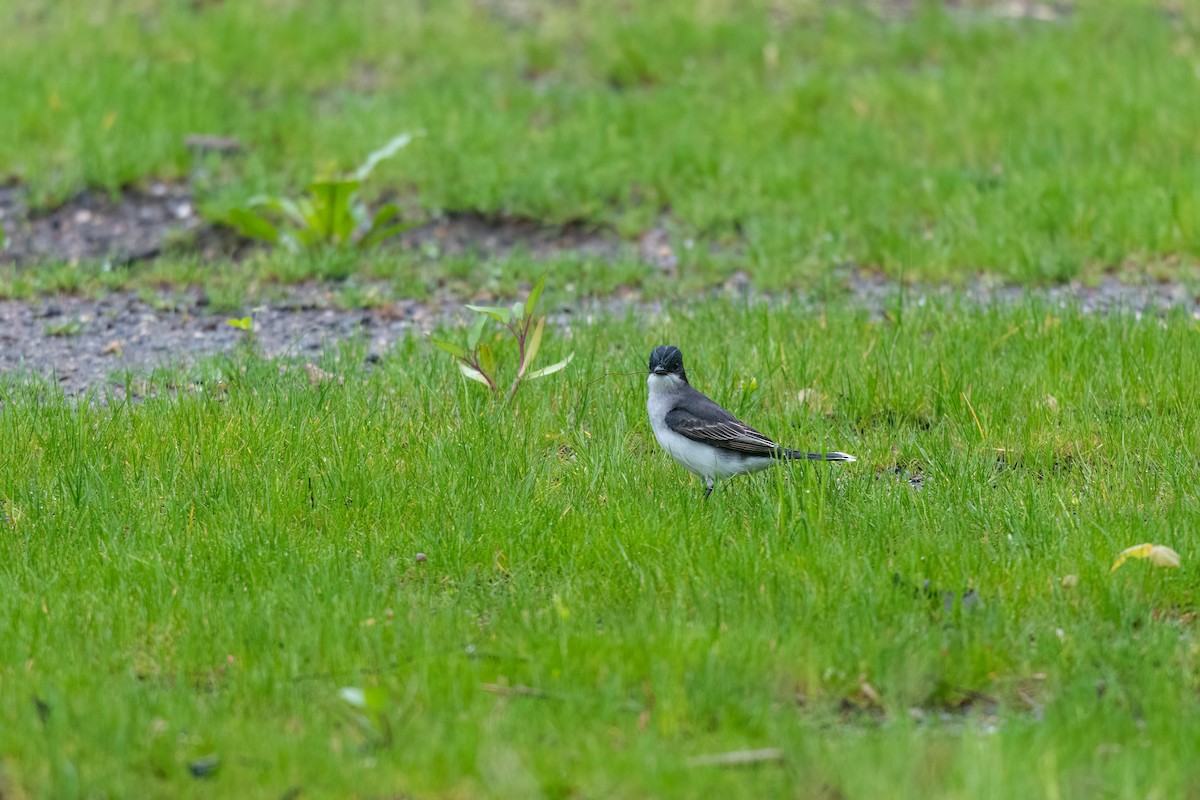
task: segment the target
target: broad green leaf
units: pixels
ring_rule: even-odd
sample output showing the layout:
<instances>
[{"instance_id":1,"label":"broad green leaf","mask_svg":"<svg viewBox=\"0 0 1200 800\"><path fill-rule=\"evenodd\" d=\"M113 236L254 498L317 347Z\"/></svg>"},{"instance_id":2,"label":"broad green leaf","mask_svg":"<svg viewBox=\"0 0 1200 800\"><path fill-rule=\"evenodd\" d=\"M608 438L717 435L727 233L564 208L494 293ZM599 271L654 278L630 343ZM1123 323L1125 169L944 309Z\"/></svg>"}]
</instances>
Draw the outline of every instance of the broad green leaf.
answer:
<instances>
[{"instance_id":1,"label":"broad green leaf","mask_svg":"<svg viewBox=\"0 0 1200 800\"><path fill-rule=\"evenodd\" d=\"M1145 543L1127 548L1120 553L1110 570L1110 574L1120 567L1130 558L1141 559L1147 559L1155 566L1169 568L1177 568L1181 566L1181 557L1176 551L1169 547L1162 545L1155 545L1151 543Z\"/></svg>"},{"instance_id":2,"label":"broad green leaf","mask_svg":"<svg viewBox=\"0 0 1200 800\"><path fill-rule=\"evenodd\" d=\"M367 249L374 247L384 240L416 226L417 223L409 222L400 222L391 225L387 224L400 216L400 209L393 203L388 203L379 208L366 231L358 243L360 248Z\"/></svg>"},{"instance_id":3,"label":"broad green leaf","mask_svg":"<svg viewBox=\"0 0 1200 800\"><path fill-rule=\"evenodd\" d=\"M338 242L347 242L354 234L359 224L359 217L365 219L366 212L363 208L360 214L356 215L354 197L359 185L358 182L343 182L338 185L334 198L334 207L330 216L333 223L334 236Z\"/></svg>"},{"instance_id":4,"label":"broad green leaf","mask_svg":"<svg viewBox=\"0 0 1200 800\"><path fill-rule=\"evenodd\" d=\"M485 316L479 315L469 331L467 349L470 351L474 351L478 345L488 318Z\"/></svg>"},{"instance_id":5,"label":"broad green leaf","mask_svg":"<svg viewBox=\"0 0 1200 800\"><path fill-rule=\"evenodd\" d=\"M475 368L461 362L457 362L459 368L463 375L492 389L492 385L487 378Z\"/></svg>"},{"instance_id":6,"label":"broad green leaf","mask_svg":"<svg viewBox=\"0 0 1200 800\"><path fill-rule=\"evenodd\" d=\"M241 318L232 318L227 320L227 324L240 330L247 331L251 331L253 328L253 318L249 316Z\"/></svg>"},{"instance_id":7,"label":"broad green leaf","mask_svg":"<svg viewBox=\"0 0 1200 800\"><path fill-rule=\"evenodd\" d=\"M357 190L361 185L360 180L333 178L314 181L309 185L308 190L312 195L335 200L337 197L347 195Z\"/></svg>"},{"instance_id":8,"label":"broad green leaf","mask_svg":"<svg viewBox=\"0 0 1200 800\"><path fill-rule=\"evenodd\" d=\"M546 318L541 316L535 325L532 333L526 343L524 358L519 370L519 375L524 375L535 359L542 339Z\"/></svg>"},{"instance_id":9,"label":"broad green leaf","mask_svg":"<svg viewBox=\"0 0 1200 800\"><path fill-rule=\"evenodd\" d=\"M324 218L324 201L311 196L289 200L285 199L280 201L280 207L295 221L297 232L301 239L307 243L323 237L322 223Z\"/></svg>"},{"instance_id":10,"label":"broad green leaf","mask_svg":"<svg viewBox=\"0 0 1200 800\"><path fill-rule=\"evenodd\" d=\"M241 235L273 243L277 242L279 238L278 229L267 219L244 208L234 208L227 213L227 220Z\"/></svg>"},{"instance_id":11,"label":"broad green leaf","mask_svg":"<svg viewBox=\"0 0 1200 800\"><path fill-rule=\"evenodd\" d=\"M314 181L308 189L312 199L313 211L310 226L321 234L321 238L327 241L345 241L352 235L355 225L351 209L352 199L360 184L358 180L336 179Z\"/></svg>"},{"instance_id":12,"label":"broad green leaf","mask_svg":"<svg viewBox=\"0 0 1200 800\"><path fill-rule=\"evenodd\" d=\"M541 279L535 284L525 302L524 309L525 316L531 316L536 308L545 285L546 277L543 275Z\"/></svg>"},{"instance_id":13,"label":"broad green leaf","mask_svg":"<svg viewBox=\"0 0 1200 800\"><path fill-rule=\"evenodd\" d=\"M501 307L485 306L479 306L468 304L465 306L469 309L488 316L503 324L508 321L509 309Z\"/></svg>"},{"instance_id":14,"label":"broad green leaf","mask_svg":"<svg viewBox=\"0 0 1200 800\"><path fill-rule=\"evenodd\" d=\"M372 227L363 237L360 241L359 246L364 249L369 249L376 246L387 239L418 226L420 223L410 222L402 222L394 225L378 228Z\"/></svg>"},{"instance_id":15,"label":"broad green leaf","mask_svg":"<svg viewBox=\"0 0 1200 800\"><path fill-rule=\"evenodd\" d=\"M555 373L565 368L573 359L574 353L572 352L568 357L547 367L540 369L528 375L527 379L531 380Z\"/></svg>"},{"instance_id":16,"label":"broad green leaf","mask_svg":"<svg viewBox=\"0 0 1200 800\"><path fill-rule=\"evenodd\" d=\"M479 360L478 362L482 372L494 380L496 372L496 359L491 345L485 343L479 346Z\"/></svg>"},{"instance_id":17,"label":"broad green leaf","mask_svg":"<svg viewBox=\"0 0 1200 800\"><path fill-rule=\"evenodd\" d=\"M371 224L372 228L381 226L400 215L400 211L397 205L393 203L387 203L382 206L376 211Z\"/></svg>"},{"instance_id":18,"label":"broad green leaf","mask_svg":"<svg viewBox=\"0 0 1200 800\"><path fill-rule=\"evenodd\" d=\"M403 133L396 136L380 148L369 154L367 158L352 175L357 181L364 181L380 162L393 156L401 149L407 146L418 134Z\"/></svg>"},{"instance_id":19,"label":"broad green leaf","mask_svg":"<svg viewBox=\"0 0 1200 800\"><path fill-rule=\"evenodd\" d=\"M451 342L430 337L429 340L432 345L458 358L468 358L468 352L460 346Z\"/></svg>"},{"instance_id":20,"label":"broad green leaf","mask_svg":"<svg viewBox=\"0 0 1200 800\"><path fill-rule=\"evenodd\" d=\"M298 203L303 210L306 223L305 228L312 234L315 241L328 241L333 238L334 222L332 218L336 191L330 181L318 181L309 185L307 189L308 194L306 198L302 198Z\"/></svg>"}]
</instances>

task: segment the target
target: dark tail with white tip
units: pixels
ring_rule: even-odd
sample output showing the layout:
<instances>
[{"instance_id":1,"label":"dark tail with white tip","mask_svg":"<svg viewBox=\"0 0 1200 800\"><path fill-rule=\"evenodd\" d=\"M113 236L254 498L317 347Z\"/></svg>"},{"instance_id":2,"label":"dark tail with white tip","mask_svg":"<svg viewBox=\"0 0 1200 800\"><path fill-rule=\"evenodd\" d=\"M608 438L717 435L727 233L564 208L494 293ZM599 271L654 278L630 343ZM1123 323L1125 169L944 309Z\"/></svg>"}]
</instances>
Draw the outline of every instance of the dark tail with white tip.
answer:
<instances>
[{"instance_id":1,"label":"dark tail with white tip","mask_svg":"<svg viewBox=\"0 0 1200 800\"><path fill-rule=\"evenodd\" d=\"M786 449L785 451L787 458L797 460L831 461L834 462L854 462L857 460L854 456L840 452L834 452L820 453L808 452Z\"/></svg>"}]
</instances>

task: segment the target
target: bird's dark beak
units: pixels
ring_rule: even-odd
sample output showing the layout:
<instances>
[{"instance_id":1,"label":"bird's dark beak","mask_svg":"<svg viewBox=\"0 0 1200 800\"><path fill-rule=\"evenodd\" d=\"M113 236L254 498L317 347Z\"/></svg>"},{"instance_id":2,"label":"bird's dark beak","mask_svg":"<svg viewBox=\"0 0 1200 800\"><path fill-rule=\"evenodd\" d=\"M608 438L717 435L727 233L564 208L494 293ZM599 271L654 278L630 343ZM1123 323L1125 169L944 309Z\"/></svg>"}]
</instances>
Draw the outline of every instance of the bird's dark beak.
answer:
<instances>
[{"instance_id":1,"label":"bird's dark beak","mask_svg":"<svg viewBox=\"0 0 1200 800\"><path fill-rule=\"evenodd\" d=\"M656 366L651 369L651 373L657 375L665 375L669 374L667 369L662 366Z\"/></svg>"}]
</instances>

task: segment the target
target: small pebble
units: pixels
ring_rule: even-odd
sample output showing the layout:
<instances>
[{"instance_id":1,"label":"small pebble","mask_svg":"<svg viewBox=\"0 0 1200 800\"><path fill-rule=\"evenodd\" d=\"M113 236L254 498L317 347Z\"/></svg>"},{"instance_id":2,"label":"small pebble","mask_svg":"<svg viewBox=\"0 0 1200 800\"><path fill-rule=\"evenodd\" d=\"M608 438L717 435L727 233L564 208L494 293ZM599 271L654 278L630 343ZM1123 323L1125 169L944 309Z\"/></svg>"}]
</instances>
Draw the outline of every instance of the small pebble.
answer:
<instances>
[{"instance_id":1,"label":"small pebble","mask_svg":"<svg viewBox=\"0 0 1200 800\"><path fill-rule=\"evenodd\" d=\"M205 778L210 777L216 773L220 766L220 761L219 756L215 754L211 754L194 760L188 763L188 767L189 771L194 778Z\"/></svg>"},{"instance_id":2,"label":"small pebble","mask_svg":"<svg viewBox=\"0 0 1200 800\"><path fill-rule=\"evenodd\" d=\"M426 560L426 555L423 553L417 553L415 557L418 563L424 563Z\"/></svg>"}]
</instances>

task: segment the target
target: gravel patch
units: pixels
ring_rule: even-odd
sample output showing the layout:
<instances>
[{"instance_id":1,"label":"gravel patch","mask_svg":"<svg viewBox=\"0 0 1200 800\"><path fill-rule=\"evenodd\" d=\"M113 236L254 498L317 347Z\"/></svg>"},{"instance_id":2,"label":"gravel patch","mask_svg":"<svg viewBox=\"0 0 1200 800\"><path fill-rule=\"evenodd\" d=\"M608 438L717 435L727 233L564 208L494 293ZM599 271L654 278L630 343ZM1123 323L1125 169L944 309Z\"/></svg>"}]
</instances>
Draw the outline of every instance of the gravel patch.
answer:
<instances>
[{"instance_id":1,"label":"gravel patch","mask_svg":"<svg viewBox=\"0 0 1200 800\"><path fill-rule=\"evenodd\" d=\"M184 186L154 181L144 189L131 189L115 200L106 193L94 191L83 192L62 206L46 212L31 212L27 206L24 191L18 186L0 187L0 222L7 236L6 247L0 251L0 260L16 263L103 261L126 263L151 259L160 255L170 242L201 232L213 234L213 229L198 216L189 191Z\"/></svg>"},{"instance_id":2,"label":"gravel patch","mask_svg":"<svg viewBox=\"0 0 1200 800\"><path fill-rule=\"evenodd\" d=\"M156 368L189 365L204 357L233 352L247 335L227 322L231 315L207 310L201 293L193 292L152 303L132 292L115 292L97 300L71 296L44 298L33 302L0 301L0 375L29 374L53 378L65 393L74 394L101 387L124 387L126 373L143 377ZM284 297L254 310L256 346L264 356L312 361L334 344L353 339L363 342L368 358L380 358L406 336L424 334L440 323L462 316L461 299L445 298L430 302L402 299L369 309L343 309L336 304L336 285L307 284L290 288ZM904 303L912 307L941 302L960 302L981 306L1015 303L1033 296L1052 306L1077 306L1086 313L1160 314L1179 307L1200 320L1200 293L1183 283L1126 284L1113 279L1088 287L1077 283L1040 290L978 282L962 289L942 286L906 287ZM647 302L631 292L621 296L586 299L550 311L551 321L560 326L631 311L651 317L663 313L663 302ZM856 274L850 278L846 297L836 301L857 305L876 317L898 308L901 288L879 276ZM735 276L722 288L705 295L739 303L798 304L819 308L823 301L804 295L757 294L743 276Z\"/></svg>"},{"instance_id":3,"label":"gravel patch","mask_svg":"<svg viewBox=\"0 0 1200 800\"><path fill-rule=\"evenodd\" d=\"M192 302L166 307L149 304L134 293L116 292L97 300L66 296L32 302L0 301L0 374L31 374L54 379L65 393L72 394L104 386L123 387L126 373L144 377L155 369L189 364L205 357L231 352L246 340L247 333L227 323L231 315L210 313ZM286 300L256 308L253 313L256 349L267 357L293 357L313 360L332 344L354 338L364 340L371 355L377 357L412 330L431 327L436 317L454 314L453 310L415 301L397 301L372 309L346 310L336 307L325 291L309 286Z\"/></svg>"}]
</instances>

